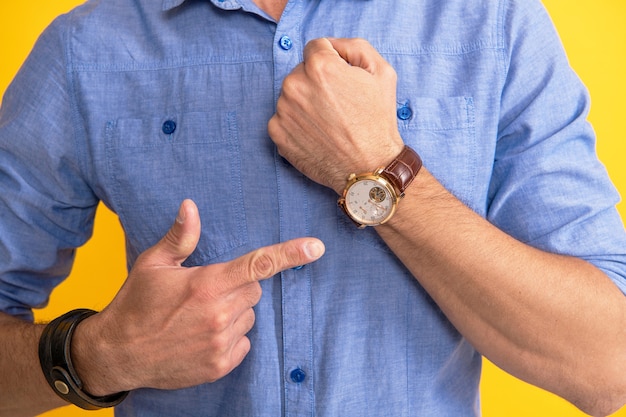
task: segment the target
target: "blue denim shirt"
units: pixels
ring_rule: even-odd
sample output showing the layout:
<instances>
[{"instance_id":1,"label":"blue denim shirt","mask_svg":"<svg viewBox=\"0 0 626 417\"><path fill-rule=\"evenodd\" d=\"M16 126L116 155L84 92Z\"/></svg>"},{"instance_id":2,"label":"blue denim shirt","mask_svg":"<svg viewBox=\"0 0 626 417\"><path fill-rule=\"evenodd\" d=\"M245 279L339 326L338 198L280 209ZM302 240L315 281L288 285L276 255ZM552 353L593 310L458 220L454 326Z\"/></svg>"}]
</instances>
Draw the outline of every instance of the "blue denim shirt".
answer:
<instances>
[{"instance_id":1,"label":"blue denim shirt","mask_svg":"<svg viewBox=\"0 0 626 417\"><path fill-rule=\"evenodd\" d=\"M137 390L117 409L117 416L223 416L479 416L478 390L482 358L448 321L434 302L371 229L357 230L338 208L334 192L308 180L278 156L266 129L285 76L301 61L305 42L322 36L363 37L373 44L398 72L398 127L405 142L419 152L427 168L460 200L506 232L541 249L585 258L601 268L626 292L626 237L614 205L619 199L595 153L593 128L585 121L589 104L588 94L570 67L549 19L538 0L332 0L291 0L277 24L247 0L94 0L59 18L43 35L4 98L0 114L0 310L29 319L32 308L45 303L51 290L68 274L75 249L90 237L95 208L101 201L118 214L125 231L129 265L168 230L184 197L196 200L204 223L200 246L185 264L195 265L226 261L261 246L300 236L319 236L327 245L326 255L318 262L262 282L264 294L256 309L257 322L250 335L252 350L241 366L220 381L178 391Z\"/></svg>"}]
</instances>

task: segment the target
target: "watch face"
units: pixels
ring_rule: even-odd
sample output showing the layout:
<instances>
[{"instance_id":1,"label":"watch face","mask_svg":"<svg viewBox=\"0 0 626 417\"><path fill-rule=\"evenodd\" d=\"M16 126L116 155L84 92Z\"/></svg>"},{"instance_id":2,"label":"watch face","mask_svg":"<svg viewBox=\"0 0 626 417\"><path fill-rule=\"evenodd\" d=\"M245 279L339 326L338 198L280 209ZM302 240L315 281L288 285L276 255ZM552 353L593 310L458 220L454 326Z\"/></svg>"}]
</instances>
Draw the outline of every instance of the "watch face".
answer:
<instances>
[{"instance_id":1,"label":"watch face","mask_svg":"<svg viewBox=\"0 0 626 417\"><path fill-rule=\"evenodd\" d=\"M395 199L389 188L381 182L374 179L365 179L357 181L349 187L345 196L345 205L346 209L352 218L357 222L366 225L377 225L382 223L390 217L395 208Z\"/></svg>"}]
</instances>

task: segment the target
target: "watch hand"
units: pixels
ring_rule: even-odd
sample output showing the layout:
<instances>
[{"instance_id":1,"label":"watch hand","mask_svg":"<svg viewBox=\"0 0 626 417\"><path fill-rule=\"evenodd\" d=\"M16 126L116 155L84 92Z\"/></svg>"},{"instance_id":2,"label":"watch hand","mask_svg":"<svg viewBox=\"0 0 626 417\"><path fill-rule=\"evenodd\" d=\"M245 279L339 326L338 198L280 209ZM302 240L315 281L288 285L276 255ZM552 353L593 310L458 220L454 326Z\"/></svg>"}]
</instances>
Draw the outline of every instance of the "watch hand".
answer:
<instances>
[{"instance_id":1,"label":"watch hand","mask_svg":"<svg viewBox=\"0 0 626 417\"><path fill-rule=\"evenodd\" d=\"M367 202L375 207L379 210L384 210L384 206L383 208L382 205L376 203L370 200L370 201Z\"/></svg>"}]
</instances>

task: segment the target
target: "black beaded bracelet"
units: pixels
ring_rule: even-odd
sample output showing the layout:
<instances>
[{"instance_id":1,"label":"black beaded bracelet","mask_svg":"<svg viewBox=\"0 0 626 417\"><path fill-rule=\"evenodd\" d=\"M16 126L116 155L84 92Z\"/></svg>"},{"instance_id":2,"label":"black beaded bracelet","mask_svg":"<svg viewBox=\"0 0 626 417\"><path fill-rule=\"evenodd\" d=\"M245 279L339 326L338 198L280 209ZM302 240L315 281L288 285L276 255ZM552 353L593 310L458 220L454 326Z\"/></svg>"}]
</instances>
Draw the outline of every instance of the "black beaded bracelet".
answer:
<instances>
[{"instance_id":1,"label":"black beaded bracelet","mask_svg":"<svg viewBox=\"0 0 626 417\"><path fill-rule=\"evenodd\" d=\"M39 357L42 369L47 381L54 391L58 395L66 401L86 410L94 410L116 406L126 398L128 392L123 392L101 397L94 397L83 390L83 385L74 368L72 362L70 348L73 333L79 322L97 313L93 310L79 309L67 313L49 323L45 328L39 340Z\"/></svg>"}]
</instances>

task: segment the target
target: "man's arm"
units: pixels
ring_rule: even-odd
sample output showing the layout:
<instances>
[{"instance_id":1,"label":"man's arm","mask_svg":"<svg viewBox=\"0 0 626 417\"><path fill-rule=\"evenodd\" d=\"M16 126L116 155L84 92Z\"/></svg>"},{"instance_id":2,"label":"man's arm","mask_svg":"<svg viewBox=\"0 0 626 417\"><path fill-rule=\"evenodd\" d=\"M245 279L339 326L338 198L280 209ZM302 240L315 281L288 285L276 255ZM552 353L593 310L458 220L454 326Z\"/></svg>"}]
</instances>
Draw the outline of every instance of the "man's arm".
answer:
<instances>
[{"instance_id":1,"label":"man's arm","mask_svg":"<svg viewBox=\"0 0 626 417\"><path fill-rule=\"evenodd\" d=\"M513 239L470 210L444 189L428 172L419 174L396 214L388 223L377 228L380 235L442 309L448 318L476 349L506 371L526 381L555 393L592 415L608 415L626 404L626 299L610 279L593 265L579 259L546 253Z\"/></svg>"},{"instance_id":2,"label":"man's arm","mask_svg":"<svg viewBox=\"0 0 626 417\"><path fill-rule=\"evenodd\" d=\"M581 260L546 253L516 241L467 208L446 190L424 168L410 187L397 212L390 222L375 229L429 293L458 329L481 353L512 374L561 395L587 412L600 415L613 411L626 403L626 301L622 293L600 270ZM276 114L269 122L268 129L281 154L311 179L330 187L340 194L346 182L346 173L371 171L374 167L387 166L403 148L395 116L395 73L368 43L360 40L321 39L310 43L305 50L304 61L285 81Z\"/></svg>"},{"instance_id":3,"label":"man's arm","mask_svg":"<svg viewBox=\"0 0 626 417\"><path fill-rule=\"evenodd\" d=\"M103 396L144 387L167 389L183 388L217 380L239 365L250 350L250 342L246 335L255 323L254 307L261 298L261 288L258 281L269 278L283 270L310 263L323 255L324 246L318 239L301 238L258 249L229 262L185 269L181 264L195 249L200 236L200 218L195 204L187 199L181 206L177 220L162 240L139 257L120 292L103 311L84 320L77 326L71 345L72 360L77 373L84 385L84 390L94 396ZM0 314L0 372L4 377L0 379L0 416L14 417L31 416L65 404L49 387L39 366L38 345L43 326L31 324Z\"/></svg>"},{"instance_id":4,"label":"man's arm","mask_svg":"<svg viewBox=\"0 0 626 417\"><path fill-rule=\"evenodd\" d=\"M40 414L50 409L62 406L67 404L53 392L47 383L40 368L37 349L39 337L44 326L32 324L0 312L0 371L3 376L0 380L0 416L23 417L28 417Z\"/></svg>"}]
</instances>

